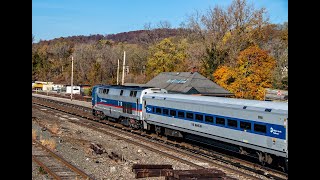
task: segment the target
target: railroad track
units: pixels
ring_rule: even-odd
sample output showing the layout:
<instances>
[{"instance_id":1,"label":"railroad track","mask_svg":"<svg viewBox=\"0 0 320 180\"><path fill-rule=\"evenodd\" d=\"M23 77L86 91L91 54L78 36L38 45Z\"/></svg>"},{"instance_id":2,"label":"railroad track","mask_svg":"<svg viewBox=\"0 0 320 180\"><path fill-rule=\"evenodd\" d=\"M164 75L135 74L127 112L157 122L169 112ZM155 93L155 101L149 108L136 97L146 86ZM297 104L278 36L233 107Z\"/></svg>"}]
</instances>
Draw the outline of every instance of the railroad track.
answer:
<instances>
[{"instance_id":1,"label":"railroad track","mask_svg":"<svg viewBox=\"0 0 320 180\"><path fill-rule=\"evenodd\" d=\"M105 125L104 127L101 127L102 124L98 122L93 122L89 120L83 119L84 123L77 120L74 120L68 119L68 121L82 126L93 130L113 137L119 140L122 140L135 145L156 153L161 155L175 160L188 165L195 168L196 169L206 169L206 167L199 165L198 164L186 159L185 155L192 158L192 155L187 155L180 152L181 155L173 155L172 152L172 148L169 147L165 148L162 144L157 142L153 142L147 139L132 133L118 129L112 126ZM253 179L260 179L254 176L250 175L249 175L240 171L235 171L232 169L228 169L233 171L231 172L237 175L241 175L246 178ZM235 179L230 177L230 173L225 173L228 174L225 178L226 180L229 179ZM195 157L194 157L193 156L193 161L201 161ZM44 106L37 104L35 104L41 107L51 108L48 106ZM62 112L55 109L51 109L59 112ZM218 166L219 168L223 168L224 167Z\"/></svg>"},{"instance_id":2,"label":"railroad track","mask_svg":"<svg viewBox=\"0 0 320 180\"><path fill-rule=\"evenodd\" d=\"M267 169L264 171L259 168L257 169L239 164L244 161L234 162L236 159L232 157L232 161L220 158L215 155L212 156L212 153L204 153L200 147L199 150L191 149L169 141L164 140L160 138L157 138L151 135L148 135L140 131L136 131L119 126L113 123L107 121L103 121L105 125L102 126L108 126L114 129L114 131L117 131L116 134L124 134L125 131L130 134L127 135L132 137L132 133L136 135L135 139L140 139L140 142L150 143L151 139L153 143L157 143L157 147L161 147L171 151L174 150L176 153L177 151L195 159L197 159L202 162L205 162L214 166L217 166L232 172L246 177L252 179L258 179L257 177L247 174L229 167L228 166L232 165L237 169L241 169L256 174L264 176L271 179L287 179L287 174L281 172L275 171L274 172L279 174L275 175L268 173L273 170ZM63 110L58 107L52 107L58 104L47 104L46 107L55 109L70 114L87 119L89 124L88 128L98 128L94 130L101 131L101 123L95 121L98 121L92 117L94 116L84 113L87 112L91 113L91 108L82 107L75 105L68 105L67 103L63 103L58 101L39 98L34 99L44 100L53 103L57 103L61 106L66 108L71 106L73 109ZM202 168L198 165L192 165L187 162L183 162L190 165L196 168ZM226 165L221 165L221 163L217 163L217 161L223 162ZM74 112L74 110L79 110L83 113L78 112ZM80 123L77 121L73 123ZM176 157L170 157L174 159Z\"/></svg>"},{"instance_id":3,"label":"railroad track","mask_svg":"<svg viewBox=\"0 0 320 180\"><path fill-rule=\"evenodd\" d=\"M32 160L35 162L49 174L55 179L59 180L66 179L78 180L82 179L87 180L94 180L91 177L82 171L65 160L63 158L44 146L39 142L33 139L32 144Z\"/></svg>"}]
</instances>

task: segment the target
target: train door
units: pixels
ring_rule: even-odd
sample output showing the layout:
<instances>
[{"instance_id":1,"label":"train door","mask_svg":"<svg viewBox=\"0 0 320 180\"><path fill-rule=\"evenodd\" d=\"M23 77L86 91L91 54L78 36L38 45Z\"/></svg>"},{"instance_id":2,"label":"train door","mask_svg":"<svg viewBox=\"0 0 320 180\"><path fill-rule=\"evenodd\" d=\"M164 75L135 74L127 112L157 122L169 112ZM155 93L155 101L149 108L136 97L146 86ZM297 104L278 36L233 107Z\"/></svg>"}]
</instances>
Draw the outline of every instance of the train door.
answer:
<instances>
[{"instance_id":1,"label":"train door","mask_svg":"<svg viewBox=\"0 0 320 180\"><path fill-rule=\"evenodd\" d=\"M147 122L146 121L147 117L146 112L147 102L144 98L144 101L142 98L142 110L141 108L142 112L142 113L141 117L143 121L143 129L147 129Z\"/></svg>"},{"instance_id":2,"label":"train door","mask_svg":"<svg viewBox=\"0 0 320 180\"><path fill-rule=\"evenodd\" d=\"M96 89L97 91L97 87L94 87L92 91L92 106L96 105L97 101L97 94Z\"/></svg>"},{"instance_id":3,"label":"train door","mask_svg":"<svg viewBox=\"0 0 320 180\"><path fill-rule=\"evenodd\" d=\"M136 115L139 117L139 99L136 99ZM137 118L139 119L141 118Z\"/></svg>"},{"instance_id":4,"label":"train door","mask_svg":"<svg viewBox=\"0 0 320 180\"><path fill-rule=\"evenodd\" d=\"M122 105L122 107L123 113L127 113L127 103L123 102Z\"/></svg>"},{"instance_id":5,"label":"train door","mask_svg":"<svg viewBox=\"0 0 320 180\"><path fill-rule=\"evenodd\" d=\"M146 115L146 111L147 101L145 100L141 100L143 101L142 106L142 118L143 120L147 119Z\"/></svg>"},{"instance_id":6,"label":"train door","mask_svg":"<svg viewBox=\"0 0 320 180\"><path fill-rule=\"evenodd\" d=\"M241 130L241 133L240 140L245 143L249 143L251 142L250 133L250 132L253 128L253 123L246 121L239 121L239 126ZM248 153L245 148L241 147L240 146L239 152L240 150L240 154L246 154Z\"/></svg>"}]
</instances>

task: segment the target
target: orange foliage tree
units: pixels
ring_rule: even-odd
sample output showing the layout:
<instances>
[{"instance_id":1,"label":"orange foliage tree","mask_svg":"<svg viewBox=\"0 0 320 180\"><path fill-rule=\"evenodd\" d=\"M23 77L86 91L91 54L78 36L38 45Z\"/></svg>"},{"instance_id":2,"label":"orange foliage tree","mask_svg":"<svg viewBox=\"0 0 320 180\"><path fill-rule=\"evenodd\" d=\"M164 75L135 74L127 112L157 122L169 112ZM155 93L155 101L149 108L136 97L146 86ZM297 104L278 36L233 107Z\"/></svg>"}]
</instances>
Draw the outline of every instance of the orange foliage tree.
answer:
<instances>
[{"instance_id":1,"label":"orange foliage tree","mask_svg":"<svg viewBox=\"0 0 320 180\"><path fill-rule=\"evenodd\" d=\"M268 55L268 53L257 46L251 46L246 49L240 52L237 59L237 63L235 67L220 66L213 74L216 83L225 88L231 92L234 93L237 98L241 98L263 100L264 98L265 88L269 88L272 87L271 81L272 79L272 72L275 68L276 62L274 58Z\"/></svg>"}]
</instances>

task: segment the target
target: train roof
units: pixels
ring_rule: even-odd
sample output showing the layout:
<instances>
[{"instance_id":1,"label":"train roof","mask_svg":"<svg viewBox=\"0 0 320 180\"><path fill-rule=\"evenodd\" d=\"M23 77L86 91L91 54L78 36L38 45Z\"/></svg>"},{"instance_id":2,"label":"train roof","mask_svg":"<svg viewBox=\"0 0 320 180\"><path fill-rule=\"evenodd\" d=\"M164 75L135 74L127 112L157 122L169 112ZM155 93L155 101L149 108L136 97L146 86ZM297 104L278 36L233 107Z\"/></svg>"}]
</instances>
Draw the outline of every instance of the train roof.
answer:
<instances>
[{"instance_id":1,"label":"train roof","mask_svg":"<svg viewBox=\"0 0 320 180\"><path fill-rule=\"evenodd\" d=\"M267 101L253 100L245 99L227 98L223 97L201 96L190 95L176 94L166 94L154 93L150 93L143 96L147 98L162 99L167 98L164 100L176 101L197 104L202 104L220 106L236 108L243 109L249 109L261 111L267 111L272 110L272 112L285 113L287 114L288 108L288 103L286 102L277 102Z\"/></svg>"},{"instance_id":2,"label":"train roof","mask_svg":"<svg viewBox=\"0 0 320 180\"><path fill-rule=\"evenodd\" d=\"M131 86L115 85L96 85L95 87L111 88L114 89L121 89L136 90L142 90L150 88L150 87L135 86Z\"/></svg>"}]
</instances>

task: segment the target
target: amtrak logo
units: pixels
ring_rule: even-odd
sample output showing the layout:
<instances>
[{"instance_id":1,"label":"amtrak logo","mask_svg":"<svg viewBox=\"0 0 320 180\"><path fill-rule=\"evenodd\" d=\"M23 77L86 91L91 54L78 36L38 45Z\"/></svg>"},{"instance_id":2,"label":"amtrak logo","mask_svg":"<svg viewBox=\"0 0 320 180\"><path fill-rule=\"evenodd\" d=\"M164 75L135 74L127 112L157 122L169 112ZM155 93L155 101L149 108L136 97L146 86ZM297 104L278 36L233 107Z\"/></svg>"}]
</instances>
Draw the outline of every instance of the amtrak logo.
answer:
<instances>
[{"instance_id":1,"label":"amtrak logo","mask_svg":"<svg viewBox=\"0 0 320 180\"><path fill-rule=\"evenodd\" d=\"M275 135L278 135L283 132L280 130L273 129L271 126L270 130L270 134L271 133Z\"/></svg>"},{"instance_id":2,"label":"amtrak logo","mask_svg":"<svg viewBox=\"0 0 320 180\"><path fill-rule=\"evenodd\" d=\"M108 102L102 99L100 99L100 102Z\"/></svg>"},{"instance_id":3,"label":"amtrak logo","mask_svg":"<svg viewBox=\"0 0 320 180\"><path fill-rule=\"evenodd\" d=\"M151 109L152 108L148 107L146 108L149 113L151 110Z\"/></svg>"}]
</instances>

